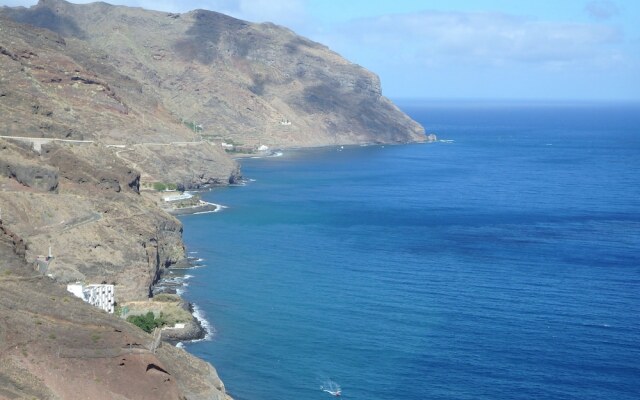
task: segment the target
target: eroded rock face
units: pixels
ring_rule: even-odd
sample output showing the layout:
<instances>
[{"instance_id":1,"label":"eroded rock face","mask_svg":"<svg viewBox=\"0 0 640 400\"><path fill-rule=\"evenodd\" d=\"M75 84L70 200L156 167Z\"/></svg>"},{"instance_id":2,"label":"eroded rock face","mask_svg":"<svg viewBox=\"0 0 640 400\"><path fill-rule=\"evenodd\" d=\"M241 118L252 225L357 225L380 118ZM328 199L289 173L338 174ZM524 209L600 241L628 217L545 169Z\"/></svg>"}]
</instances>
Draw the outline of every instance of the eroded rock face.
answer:
<instances>
[{"instance_id":1,"label":"eroded rock face","mask_svg":"<svg viewBox=\"0 0 640 400\"><path fill-rule=\"evenodd\" d=\"M58 184L58 173L56 169L49 167L27 162L23 160L10 157L3 157L0 161L0 173L28 187L43 191L56 191Z\"/></svg>"},{"instance_id":2,"label":"eroded rock face","mask_svg":"<svg viewBox=\"0 0 640 400\"><path fill-rule=\"evenodd\" d=\"M0 175L16 181L20 184L37 191L52 192L56 192L58 185L58 172L56 168L41 162L28 150L5 142L0 139Z\"/></svg>"},{"instance_id":3,"label":"eroded rock face","mask_svg":"<svg viewBox=\"0 0 640 400\"><path fill-rule=\"evenodd\" d=\"M147 298L149 294L151 286L159 277L163 269L184 259L185 253L182 241L182 227L179 221L164 212L138 192L139 174L114 155L110 149L96 145L74 147L54 144L43 148L42 154L24 160L59 172L59 184L55 192L36 190L20 183L12 177L0 178L0 198L5 226L25 239L29 245L24 257L31 262L41 255L46 255L50 246L56 256L49 264L48 273L60 282L83 281L96 283L105 282L117 284L119 301Z\"/></svg>"},{"instance_id":4,"label":"eroded rock face","mask_svg":"<svg viewBox=\"0 0 640 400\"><path fill-rule=\"evenodd\" d=\"M106 149L95 146L87 146L78 153L71 150L67 147L54 144L45 146L42 158L57 169L62 177L76 184L90 184L96 189L117 192L124 190L139 192L140 173L119 161Z\"/></svg>"}]
</instances>

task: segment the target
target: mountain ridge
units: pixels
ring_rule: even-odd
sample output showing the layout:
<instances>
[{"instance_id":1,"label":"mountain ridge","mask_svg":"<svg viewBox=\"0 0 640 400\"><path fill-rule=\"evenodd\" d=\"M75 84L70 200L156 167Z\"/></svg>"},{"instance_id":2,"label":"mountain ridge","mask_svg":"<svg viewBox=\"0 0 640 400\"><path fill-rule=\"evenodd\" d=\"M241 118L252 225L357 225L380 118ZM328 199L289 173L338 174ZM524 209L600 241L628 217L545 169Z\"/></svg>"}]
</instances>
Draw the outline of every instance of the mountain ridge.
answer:
<instances>
[{"instance_id":1,"label":"mountain ridge","mask_svg":"<svg viewBox=\"0 0 640 400\"><path fill-rule=\"evenodd\" d=\"M17 21L51 29L64 36L83 40L108 55L100 63L116 68L121 73L142 83L145 94L149 92L177 118L195 121L204 126L204 134L215 140L228 139L251 146L263 144L278 147L295 147L374 143L399 143L425 140L423 128L409 118L382 95L379 77L355 64L349 62L325 46L296 35L288 29L270 23L256 24L243 21L213 11L197 10L182 14L166 13L98 3L72 5L62 0L41 0L38 5L29 9L6 9L5 14ZM279 124L283 119L292 122L288 125Z\"/></svg>"}]
</instances>

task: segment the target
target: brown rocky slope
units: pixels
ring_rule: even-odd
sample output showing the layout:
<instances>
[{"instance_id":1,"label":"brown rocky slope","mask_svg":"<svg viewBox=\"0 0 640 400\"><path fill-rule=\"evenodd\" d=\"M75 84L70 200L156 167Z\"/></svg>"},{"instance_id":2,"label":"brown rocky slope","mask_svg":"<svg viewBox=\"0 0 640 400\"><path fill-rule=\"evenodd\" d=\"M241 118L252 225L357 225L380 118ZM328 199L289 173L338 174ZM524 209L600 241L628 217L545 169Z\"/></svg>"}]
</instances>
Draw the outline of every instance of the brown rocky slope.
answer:
<instances>
[{"instance_id":1,"label":"brown rocky slope","mask_svg":"<svg viewBox=\"0 0 640 400\"><path fill-rule=\"evenodd\" d=\"M84 5L73 5L61 0L40 0L37 6L27 9L5 9L3 13L14 20L50 29L64 37L69 45L77 40L89 46L96 57L94 69L120 78L121 87L111 84L104 93L111 96L112 107L128 109L130 113L137 113L135 103L123 101L125 93L138 91L138 97L153 98L159 108L167 109L176 118L202 125L202 134L215 140L230 139L237 143L252 145L264 144L279 147L366 143L393 143L425 140L424 129L400 111L382 95L379 79L376 75L346 60L326 47L296 35L288 29L271 24L253 24L210 11L197 10L184 14L174 14L95 3Z\"/></svg>"},{"instance_id":2,"label":"brown rocky slope","mask_svg":"<svg viewBox=\"0 0 640 400\"><path fill-rule=\"evenodd\" d=\"M15 253L15 236L0 221L0 376L0 399L63 399L67 400L104 399L183 399L200 400L211 399L222 400L229 399L215 370L208 364L171 345L163 344L153 352L153 339L136 327L99 310L88 306L48 278L34 272L30 265L25 263L21 252Z\"/></svg>"}]
</instances>

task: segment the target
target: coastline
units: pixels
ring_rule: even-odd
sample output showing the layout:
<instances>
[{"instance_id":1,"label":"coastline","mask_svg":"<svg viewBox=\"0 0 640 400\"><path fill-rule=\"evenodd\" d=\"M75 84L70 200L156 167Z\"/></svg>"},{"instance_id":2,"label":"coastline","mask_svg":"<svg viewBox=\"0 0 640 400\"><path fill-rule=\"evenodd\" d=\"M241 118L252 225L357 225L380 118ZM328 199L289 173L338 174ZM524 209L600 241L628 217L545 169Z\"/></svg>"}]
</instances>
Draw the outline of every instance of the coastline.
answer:
<instances>
[{"instance_id":1,"label":"coastline","mask_svg":"<svg viewBox=\"0 0 640 400\"><path fill-rule=\"evenodd\" d=\"M184 297L184 292L189 285L188 280L194 277L188 273L189 270L203 267L203 265L194 264L194 262L200 262L205 260L193 257L188 257L183 261L178 263L167 269L160 278L153 286L153 297L164 294L178 296L180 305L184 310L188 311L191 316L191 320L176 325L162 328L162 338L175 345L181 342L191 342L211 339L215 331L211 324L206 318L202 310L195 304L187 301ZM185 213L179 215L189 215Z\"/></svg>"},{"instance_id":2,"label":"coastline","mask_svg":"<svg viewBox=\"0 0 640 400\"><path fill-rule=\"evenodd\" d=\"M189 286L189 279L193 277L186 272L192 269L199 268L206 266L199 263L205 260L196 256L195 252L187 252L188 256L165 270L162 276L153 286L154 295L162 293L171 293L177 295L187 306L192 320L180 327L165 327L162 331L162 339L179 348L183 348L185 343L193 343L212 340L217 330L209 320L202 309L195 303L188 302L185 298L185 292ZM185 192L194 195L188 201L165 201L161 209L176 217L220 212L229 207L221 204L200 200L200 193L210 191L213 187L209 187L199 190L193 190ZM311 147L288 148L286 154L282 151L262 155L246 154L235 156L235 160L289 157L298 155L307 151L324 151L328 150L340 152L350 148L401 145L400 143L368 143L357 145L335 145ZM244 186L253 179L243 179L239 182L228 186ZM430 140L425 142L411 143L412 144L432 143L437 140Z\"/></svg>"},{"instance_id":3,"label":"coastline","mask_svg":"<svg viewBox=\"0 0 640 400\"><path fill-rule=\"evenodd\" d=\"M210 213L214 213L218 212L227 207L223 205L199 200L198 204L192 206L176 208L177 207L168 207L164 209L171 215L178 216L189 215Z\"/></svg>"},{"instance_id":4,"label":"coastline","mask_svg":"<svg viewBox=\"0 0 640 400\"><path fill-rule=\"evenodd\" d=\"M164 293L169 293L177 295L186 303L193 318L192 323L182 328L163 328L163 339L168 341L175 345L181 346L181 342L195 342L212 339L215 333L215 328L206 318L202 310L195 303L187 302L184 298L184 292L189 285L188 281L192 276L184 272L192 269L204 267L195 263L205 261L189 253L188 257L169 267L166 271L153 286L154 295ZM229 207L224 205L205 201L200 199L200 192L211 191L212 187L202 190L184 192L194 194L194 200L198 203L191 205L185 205L178 201L167 201L162 208L168 213L176 217L220 212ZM328 150L342 151L349 148L391 145L387 144L368 143L357 145L336 145L320 146L308 148L304 147L297 147L287 148L287 155L294 155L299 152L309 151ZM240 160L248 159L279 158L285 156L283 151L279 150L266 154L259 155L253 154L237 154L233 159ZM232 186L243 186L252 179L242 179L239 183Z\"/></svg>"}]
</instances>

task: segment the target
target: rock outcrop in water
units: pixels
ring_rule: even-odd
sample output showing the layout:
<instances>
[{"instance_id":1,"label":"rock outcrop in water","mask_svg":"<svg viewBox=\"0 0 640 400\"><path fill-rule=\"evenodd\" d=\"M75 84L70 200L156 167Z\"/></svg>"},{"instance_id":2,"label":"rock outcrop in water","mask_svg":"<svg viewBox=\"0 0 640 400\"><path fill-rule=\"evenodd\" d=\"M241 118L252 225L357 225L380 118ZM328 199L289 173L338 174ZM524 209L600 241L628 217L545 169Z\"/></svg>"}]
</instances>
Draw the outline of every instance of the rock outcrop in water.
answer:
<instances>
[{"instance_id":1,"label":"rock outcrop in water","mask_svg":"<svg viewBox=\"0 0 640 400\"><path fill-rule=\"evenodd\" d=\"M60 284L78 280L90 283L115 283L118 302L146 299L165 268L185 260L181 223L161 209L152 185L173 185L190 189L233 183L240 178L240 170L221 144L227 142L249 151L261 145L276 147L425 141L424 130L382 96L378 77L324 47L273 24L252 24L210 11L198 10L181 15L96 3L77 6L60 0L41 0L34 8L0 8L0 192L2 260L0 264L0 342L6 351L0 352L0 398L91 398L105 393L114 398L225 398L224 389L212 367L168 345L156 354L121 353L129 346L150 339L118 319L91 309L66 294ZM54 256L40 276L32 268L33 262L51 248ZM138 390L116 382L138 382ZM96 375L100 370L109 372L104 378ZM73 376L69 381L55 376Z\"/></svg>"}]
</instances>

